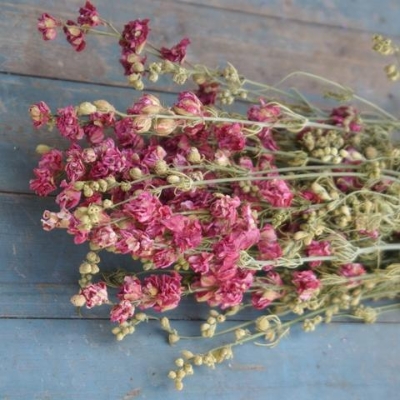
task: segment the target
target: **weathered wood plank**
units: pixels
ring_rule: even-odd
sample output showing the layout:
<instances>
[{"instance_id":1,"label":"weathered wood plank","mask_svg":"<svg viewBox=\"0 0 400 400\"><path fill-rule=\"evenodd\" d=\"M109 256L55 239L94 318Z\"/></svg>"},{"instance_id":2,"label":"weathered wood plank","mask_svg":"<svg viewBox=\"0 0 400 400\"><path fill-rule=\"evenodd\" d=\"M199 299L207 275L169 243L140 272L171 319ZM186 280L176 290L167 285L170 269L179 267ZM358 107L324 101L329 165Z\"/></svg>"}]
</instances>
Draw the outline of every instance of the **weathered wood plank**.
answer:
<instances>
[{"instance_id":1,"label":"weathered wood plank","mask_svg":"<svg viewBox=\"0 0 400 400\"><path fill-rule=\"evenodd\" d=\"M242 13L252 13L269 17L279 18L283 20L296 20L312 24L320 24L338 27L353 30L362 30L390 35L399 35L397 15L400 11L400 4L395 0L385 0L377 2L368 2L361 0L328 0L316 2L312 0L248 0L244 2L240 0L206 0L202 1L194 0L179 0L180 2L190 4L218 8L223 12L226 10L233 10Z\"/></svg>"},{"instance_id":2,"label":"weathered wood plank","mask_svg":"<svg viewBox=\"0 0 400 400\"><path fill-rule=\"evenodd\" d=\"M277 397L289 400L306 400L320 398L326 400L382 399L397 400L400 387L400 380L398 375L400 347L398 339L398 326L388 325L365 326L357 325L323 326L310 335L294 330L289 340L284 340L273 350L247 345L238 348L234 359L219 366L213 371L204 368L196 369L194 376L188 378L185 391L176 393L166 376L180 350L186 347L199 352L206 350L210 344L203 341L181 342L175 347L168 347L160 331L154 332L152 323L139 327L136 333L122 342L116 342L103 321L25 320L2 320L0 322L2 361L0 365L0 397L5 400L44 399L71 400L89 399L106 400L156 399L161 397L167 400L216 398L224 400L254 400ZM192 325L186 322L180 322L175 325L183 332Z\"/></svg>"},{"instance_id":3,"label":"weathered wood plank","mask_svg":"<svg viewBox=\"0 0 400 400\"><path fill-rule=\"evenodd\" d=\"M100 12L119 26L126 22L127 17L136 18L150 17L152 21L152 42L162 45L172 45L184 36L190 36L192 43L188 58L195 62L202 62L212 67L230 61L243 73L252 79L274 84L289 73L298 70L302 70L329 77L355 89L360 94L376 100L385 107L394 101L386 98L393 90L381 70L386 61L370 50L371 32L360 32L317 24L310 24L295 20L223 10L178 2L152 1L138 0L133 7L131 1L119 1L117 8L109 2L98 3ZM44 11L59 14L64 17L71 17L80 4L80 0L68 1L68 6L61 9L59 4L45 0L21 0L4 4L0 21L0 31L9 32L18 25L18 35L0 35L0 45L4 50L1 71L109 84L125 84L118 62L118 48L107 39L98 40L91 37L87 52L76 54L63 39L50 43L44 43L35 31L36 16ZM171 90L171 85L160 85L166 90ZM360 12L360 18L366 11Z\"/></svg>"}]
</instances>

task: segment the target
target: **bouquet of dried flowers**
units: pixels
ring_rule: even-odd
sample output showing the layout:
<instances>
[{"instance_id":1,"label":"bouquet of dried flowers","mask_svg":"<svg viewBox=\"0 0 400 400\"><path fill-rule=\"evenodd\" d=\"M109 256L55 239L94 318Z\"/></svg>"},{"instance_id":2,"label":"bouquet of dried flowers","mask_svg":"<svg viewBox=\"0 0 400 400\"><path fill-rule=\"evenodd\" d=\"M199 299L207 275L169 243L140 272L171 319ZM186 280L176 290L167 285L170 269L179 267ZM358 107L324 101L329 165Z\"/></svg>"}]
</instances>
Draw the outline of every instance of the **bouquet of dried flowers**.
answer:
<instances>
[{"instance_id":1,"label":"bouquet of dried flowers","mask_svg":"<svg viewBox=\"0 0 400 400\"><path fill-rule=\"evenodd\" d=\"M99 15L95 7L87 0L76 21L63 21L48 14L40 16L38 26L45 40L54 40L58 30L63 30L67 40L77 52L85 49L87 36L97 34L111 37L120 48L120 62L131 86L143 91L145 81L156 82L162 75L179 85L192 81L194 89L181 91L173 105L164 105L155 95L143 93L125 110L118 110L105 100L69 105L54 112L42 101L30 107L34 127L56 128L68 143L65 150L40 145L37 150L42 155L29 186L41 197L57 191L55 201L60 210L44 212L42 221L44 230L65 229L77 244L88 242L90 251L80 266L80 291L71 298L74 306L91 308L106 304L110 306L110 320L117 324L112 330L118 341L135 331L136 326L150 319L158 319L172 344L182 338L163 313L178 306L185 295L210 306L209 317L201 326L201 336L231 335L231 343L196 354L185 350L169 374L177 389L183 389L182 379L193 373L193 366L205 365L210 367L232 357L234 347L245 342L264 341L267 346L275 345L295 323L302 323L304 331L312 331L319 324L341 315L373 323L378 313L396 308L400 289L399 237L400 227L400 148L395 146L392 134L400 123L395 117L333 82L325 81L334 88L329 95L344 103L328 110L313 104L298 92L289 92L248 80L230 64L218 70L186 62L187 38L170 48L153 46L148 40L149 19L127 22L121 32ZM141 262L142 268L102 273L99 266L101 251L128 255ZM221 331L220 326L229 316L251 309L259 312L255 319ZM376 35L373 48L385 55L398 52L388 39ZM368 107L363 113L349 103L352 99ZM391 300L377 308L371 307L372 300ZM387 69L390 78L396 79L396 66ZM240 112L229 106L238 100Z\"/></svg>"}]
</instances>

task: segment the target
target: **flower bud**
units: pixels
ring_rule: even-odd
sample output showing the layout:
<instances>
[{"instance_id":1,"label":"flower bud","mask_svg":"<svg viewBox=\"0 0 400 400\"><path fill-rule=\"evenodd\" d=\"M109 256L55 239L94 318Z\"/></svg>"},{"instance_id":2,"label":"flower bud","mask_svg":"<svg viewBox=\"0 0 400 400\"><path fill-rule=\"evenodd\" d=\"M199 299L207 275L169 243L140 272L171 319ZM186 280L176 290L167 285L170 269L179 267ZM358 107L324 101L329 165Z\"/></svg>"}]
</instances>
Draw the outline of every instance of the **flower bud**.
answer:
<instances>
[{"instance_id":1,"label":"flower bud","mask_svg":"<svg viewBox=\"0 0 400 400\"><path fill-rule=\"evenodd\" d=\"M39 144L36 148L36 153L42 155L46 154L47 153L52 149L51 147L44 144Z\"/></svg>"},{"instance_id":2,"label":"flower bud","mask_svg":"<svg viewBox=\"0 0 400 400\"><path fill-rule=\"evenodd\" d=\"M77 114L83 116L92 114L96 112L97 111L97 107L93 104L89 102L82 102L77 108Z\"/></svg>"},{"instance_id":3,"label":"flower bud","mask_svg":"<svg viewBox=\"0 0 400 400\"><path fill-rule=\"evenodd\" d=\"M177 120L165 118L161 118L156 120L155 120L153 125L153 129L156 133L157 134L161 136L166 136L170 134L177 128L178 124Z\"/></svg>"},{"instance_id":4,"label":"flower bud","mask_svg":"<svg viewBox=\"0 0 400 400\"><path fill-rule=\"evenodd\" d=\"M113 112L115 112L115 108L110 103L105 100L97 100L92 103L96 106L97 111L104 113Z\"/></svg>"},{"instance_id":5,"label":"flower bud","mask_svg":"<svg viewBox=\"0 0 400 400\"><path fill-rule=\"evenodd\" d=\"M86 301L86 297L80 294L75 294L77 295L72 296L70 300L73 305L77 307L81 307L85 305Z\"/></svg>"}]
</instances>

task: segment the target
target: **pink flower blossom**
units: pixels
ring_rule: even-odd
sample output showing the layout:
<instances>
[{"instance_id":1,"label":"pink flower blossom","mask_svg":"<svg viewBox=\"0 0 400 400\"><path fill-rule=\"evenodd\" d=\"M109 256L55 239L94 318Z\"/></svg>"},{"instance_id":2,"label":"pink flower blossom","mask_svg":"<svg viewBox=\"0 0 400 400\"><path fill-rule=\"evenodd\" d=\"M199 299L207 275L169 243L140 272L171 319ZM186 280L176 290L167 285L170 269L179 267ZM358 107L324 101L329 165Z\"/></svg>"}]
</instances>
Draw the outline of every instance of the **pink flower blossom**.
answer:
<instances>
[{"instance_id":1,"label":"pink flower blossom","mask_svg":"<svg viewBox=\"0 0 400 400\"><path fill-rule=\"evenodd\" d=\"M256 282L259 286L252 294L251 300L253 307L259 310L263 309L270 305L273 301L282 297L285 292L280 288L284 285L281 276L277 272L273 271L268 271L265 277L258 278Z\"/></svg>"},{"instance_id":2,"label":"pink flower blossom","mask_svg":"<svg viewBox=\"0 0 400 400\"><path fill-rule=\"evenodd\" d=\"M156 114L163 110L159 99L153 95L149 94L144 94L127 110L127 114L139 115L144 114Z\"/></svg>"},{"instance_id":3,"label":"pink flower blossom","mask_svg":"<svg viewBox=\"0 0 400 400\"><path fill-rule=\"evenodd\" d=\"M83 31L74 21L70 20L68 20L65 26L64 24L63 30L66 36L67 41L72 45L75 50L75 51L79 52L84 50L86 46L86 43L84 39L84 35Z\"/></svg>"},{"instance_id":4,"label":"pink flower blossom","mask_svg":"<svg viewBox=\"0 0 400 400\"><path fill-rule=\"evenodd\" d=\"M213 257L214 257L212 253L202 252L191 255L188 255L185 257L190 267L194 272L198 273L205 274L209 271L210 267L210 261L212 261Z\"/></svg>"},{"instance_id":5,"label":"pink flower blossom","mask_svg":"<svg viewBox=\"0 0 400 400\"><path fill-rule=\"evenodd\" d=\"M162 312L170 310L177 307L180 301L182 295L181 280L181 276L175 272L171 272L171 274L153 275L145 278L142 286L143 296L142 301L140 306L143 308L148 308L152 307L155 311Z\"/></svg>"},{"instance_id":6,"label":"pink flower blossom","mask_svg":"<svg viewBox=\"0 0 400 400\"><path fill-rule=\"evenodd\" d=\"M220 86L217 82L210 82L212 83L208 83L200 84L198 85L198 89L195 93L203 105L211 105L215 104Z\"/></svg>"},{"instance_id":7,"label":"pink flower blossom","mask_svg":"<svg viewBox=\"0 0 400 400\"><path fill-rule=\"evenodd\" d=\"M144 191L135 198L123 205L123 210L125 213L141 223L147 223L152 222L153 219L157 218L157 211L161 204L161 203L157 197L146 191Z\"/></svg>"},{"instance_id":8,"label":"pink flower blossom","mask_svg":"<svg viewBox=\"0 0 400 400\"><path fill-rule=\"evenodd\" d=\"M111 226L104 226L93 229L91 232L91 243L101 249L106 248L112 246L117 242L118 238L116 233Z\"/></svg>"},{"instance_id":9,"label":"pink flower blossom","mask_svg":"<svg viewBox=\"0 0 400 400\"><path fill-rule=\"evenodd\" d=\"M260 141L264 148L273 151L279 150L279 148L272 135L271 129L264 127L257 135L257 136L260 140Z\"/></svg>"},{"instance_id":10,"label":"pink flower blossom","mask_svg":"<svg viewBox=\"0 0 400 400\"><path fill-rule=\"evenodd\" d=\"M236 121L235 123L231 123L222 125L215 127L215 134L218 144L219 149L226 149L232 151L239 151L244 149L245 145L246 139L242 131L242 125Z\"/></svg>"},{"instance_id":11,"label":"pink flower blossom","mask_svg":"<svg viewBox=\"0 0 400 400\"><path fill-rule=\"evenodd\" d=\"M230 227L237 222L238 214L237 209L241 203L240 198L236 196L232 197L228 195L223 195L215 200L211 205L209 210L211 215L215 218L224 220Z\"/></svg>"},{"instance_id":12,"label":"pink flower blossom","mask_svg":"<svg viewBox=\"0 0 400 400\"><path fill-rule=\"evenodd\" d=\"M320 287L321 283L313 271L306 270L308 271L294 271L291 276L293 277L292 282L295 286L297 292L299 296L299 299L304 301L309 300Z\"/></svg>"},{"instance_id":13,"label":"pink flower blossom","mask_svg":"<svg viewBox=\"0 0 400 400\"><path fill-rule=\"evenodd\" d=\"M145 45L149 31L148 25L149 21L147 18L143 20L137 20L131 21L126 24L122 33L122 37L119 43L123 48L127 48L133 50L138 55L143 49Z\"/></svg>"},{"instance_id":14,"label":"pink flower blossom","mask_svg":"<svg viewBox=\"0 0 400 400\"><path fill-rule=\"evenodd\" d=\"M37 27L39 31L40 32L41 32L44 40L53 40L56 38L57 32L56 28L60 26L61 22L47 13L44 13L39 17Z\"/></svg>"},{"instance_id":15,"label":"pink flower blossom","mask_svg":"<svg viewBox=\"0 0 400 400\"><path fill-rule=\"evenodd\" d=\"M171 247L169 248L156 250L153 255L152 257L152 261L155 267L160 269L169 267L170 266L178 259L178 256L175 250Z\"/></svg>"},{"instance_id":16,"label":"pink flower blossom","mask_svg":"<svg viewBox=\"0 0 400 400\"><path fill-rule=\"evenodd\" d=\"M63 153L60 151L56 149L51 149L51 150L41 156L41 158L38 164L39 168L47 168L52 171L54 172L58 172L63 170Z\"/></svg>"},{"instance_id":17,"label":"pink flower blossom","mask_svg":"<svg viewBox=\"0 0 400 400\"><path fill-rule=\"evenodd\" d=\"M94 27L102 24L99 15L95 6L88 1L86 1L85 5L79 9L79 14L80 14L77 20L79 25L85 25L90 27Z\"/></svg>"},{"instance_id":18,"label":"pink flower blossom","mask_svg":"<svg viewBox=\"0 0 400 400\"><path fill-rule=\"evenodd\" d=\"M294 196L285 180L277 179L272 179L270 180L262 181L258 183L260 189L260 193L264 199L268 201L272 206L276 207L285 208L290 207L292 201Z\"/></svg>"},{"instance_id":19,"label":"pink flower blossom","mask_svg":"<svg viewBox=\"0 0 400 400\"><path fill-rule=\"evenodd\" d=\"M342 265L339 269L339 274L342 276L349 278L358 277L363 275L366 274L366 270L364 266L362 264L358 263L350 263ZM349 279L348 287L355 287L361 284L362 282L361 280L351 279Z\"/></svg>"},{"instance_id":20,"label":"pink flower blossom","mask_svg":"<svg viewBox=\"0 0 400 400\"><path fill-rule=\"evenodd\" d=\"M260 256L262 260L273 260L282 257L282 250L280 245L277 240L276 232L272 225L266 223L262 229L261 228L260 235L260 239L257 245L260 252Z\"/></svg>"},{"instance_id":21,"label":"pink flower blossom","mask_svg":"<svg viewBox=\"0 0 400 400\"><path fill-rule=\"evenodd\" d=\"M132 302L140 300L142 297L142 288L140 280L137 278L129 275L124 277L124 282L119 291L117 295L120 300L126 300Z\"/></svg>"},{"instance_id":22,"label":"pink flower blossom","mask_svg":"<svg viewBox=\"0 0 400 400\"><path fill-rule=\"evenodd\" d=\"M196 219L195 219L180 215L174 215L162 222L163 225L173 232L173 240L174 244L178 247L181 252L183 252L188 249L197 247L202 241L202 231L200 222Z\"/></svg>"},{"instance_id":23,"label":"pink flower blossom","mask_svg":"<svg viewBox=\"0 0 400 400\"><path fill-rule=\"evenodd\" d=\"M346 106L340 106L340 107L333 109L331 113L330 118L333 124L339 126L347 127L351 132L359 132L362 130L362 126L358 111L354 107Z\"/></svg>"},{"instance_id":24,"label":"pink flower blossom","mask_svg":"<svg viewBox=\"0 0 400 400\"><path fill-rule=\"evenodd\" d=\"M41 220L42 226L45 231L50 231L56 228L68 228L71 217L71 214L66 210L61 210L61 211L57 213L46 210L45 212L44 210L43 216Z\"/></svg>"},{"instance_id":25,"label":"pink flower blossom","mask_svg":"<svg viewBox=\"0 0 400 400\"><path fill-rule=\"evenodd\" d=\"M47 124L51 118L51 111L47 104L42 101L33 105L29 108L29 113L35 128L39 128L42 126Z\"/></svg>"},{"instance_id":26,"label":"pink flower blossom","mask_svg":"<svg viewBox=\"0 0 400 400\"><path fill-rule=\"evenodd\" d=\"M63 136L72 141L81 140L84 136L84 132L82 127L80 127L78 118L74 106L68 106L64 108L58 109L58 114L56 117L56 125L62 136Z\"/></svg>"},{"instance_id":27,"label":"pink flower blossom","mask_svg":"<svg viewBox=\"0 0 400 400\"><path fill-rule=\"evenodd\" d=\"M77 206L79 203L81 198L82 192L74 189L74 185L72 184L68 184L64 179L59 186L64 189L58 194L55 201L59 205L61 209L70 209Z\"/></svg>"},{"instance_id":28,"label":"pink flower blossom","mask_svg":"<svg viewBox=\"0 0 400 400\"><path fill-rule=\"evenodd\" d=\"M114 131L117 138L122 147L126 147L130 146L136 149L140 149L144 146L144 142L143 138L136 133L136 127L132 118L127 117L120 120L115 123L114 127Z\"/></svg>"},{"instance_id":29,"label":"pink flower blossom","mask_svg":"<svg viewBox=\"0 0 400 400\"><path fill-rule=\"evenodd\" d=\"M248 111L248 119L252 121L267 122L272 122L272 123L277 121L281 113L281 111L278 105L271 103L266 103L262 98L260 101L261 105L255 105L250 107Z\"/></svg>"},{"instance_id":30,"label":"pink flower blossom","mask_svg":"<svg viewBox=\"0 0 400 400\"><path fill-rule=\"evenodd\" d=\"M90 121L84 125L83 126L83 131L87 138L90 143L95 144L100 143L104 138L104 130L102 126L93 121Z\"/></svg>"},{"instance_id":31,"label":"pink flower blossom","mask_svg":"<svg viewBox=\"0 0 400 400\"><path fill-rule=\"evenodd\" d=\"M30 189L34 191L37 195L42 196L46 196L57 189L54 180L54 176L52 172L47 168L34 168L33 172L36 178L29 181Z\"/></svg>"},{"instance_id":32,"label":"pink flower blossom","mask_svg":"<svg viewBox=\"0 0 400 400\"><path fill-rule=\"evenodd\" d=\"M66 174L69 181L73 182L77 181L82 178L83 178L86 173L86 167L83 160L82 150L77 144L73 144L66 152L67 158L65 169Z\"/></svg>"},{"instance_id":33,"label":"pink flower blossom","mask_svg":"<svg viewBox=\"0 0 400 400\"><path fill-rule=\"evenodd\" d=\"M184 38L176 45L169 49L164 47L160 48L161 57L166 60L168 60L172 62L183 63L185 59L186 55L186 51L189 44L190 44L190 40L188 38Z\"/></svg>"},{"instance_id":34,"label":"pink flower blossom","mask_svg":"<svg viewBox=\"0 0 400 400\"><path fill-rule=\"evenodd\" d=\"M181 92L178 97L178 101L173 107L173 109L177 115L191 116L195 115L199 116L203 115L203 105L196 95L192 92Z\"/></svg>"},{"instance_id":35,"label":"pink flower blossom","mask_svg":"<svg viewBox=\"0 0 400 400\"><path fill-rule=\"evenodd\" d=\"M329 242L327 241L315 241L313 240L310 245L307 246L306 251L307 256L312 257L327 256L331 255L331 251ZM310 268L314 268L319 267L322 263L322 261L313 261L309 262Z\"/></svg>"},{"instance_id":36,"label":"pink flower blossom","mask_svg":"<svg viewBox=\"0 0 400 400\"><path fill-rule=\"evenodd\" d=\"M107 287L104 282L98 282L100 283L91 284L82 289L81 289L80 293L85 297L86 301L86 308L90 308L101 305L108 302L108 298Z\"/></svg>"},{"instance_id":37,"label":"pink flower blossom","mask_svg":"<svg viewBox=\"0 0 400 400\"><path fill-rule=\"evenodd\" d=\"M110 320L113 322L117 322L121 324L125 322L134 315L135 308L130 301L126 300L122 300L120 303L113 306L110 312Z\"/></svg>"}]
</instances>

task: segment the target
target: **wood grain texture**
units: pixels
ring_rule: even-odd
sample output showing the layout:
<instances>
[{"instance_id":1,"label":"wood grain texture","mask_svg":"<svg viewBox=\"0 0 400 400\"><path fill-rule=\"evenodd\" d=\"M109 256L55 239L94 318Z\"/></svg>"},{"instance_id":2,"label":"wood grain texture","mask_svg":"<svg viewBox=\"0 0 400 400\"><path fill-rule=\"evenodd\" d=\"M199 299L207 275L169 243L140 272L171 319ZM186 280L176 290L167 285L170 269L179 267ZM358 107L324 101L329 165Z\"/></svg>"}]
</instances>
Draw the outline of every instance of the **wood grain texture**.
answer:
<instances>
[{"instance_id":1,"label":"wood grain texture","mask_svg":"<svg viewBox=\"0 0 400 400\"><path fill-rule=\"evenodd\" d=\"M233 359L212 371L204 368L196 369L194 376L188 378L186 391L180 393L175 391L166 376L180 350L187 348L197 351L203 351L209 347L205 341L181 342L172 348L166 344L162 333L151 323L139 327L134 335L121 342L115 342L105 321L71 320L23 320L1 319L0 324L0 346L2 357L0 365L0 399L5 400L24 400L28 399L53 400L103 400L162 399L169 400L187 399L256 400L270 398L281 398L286 400L311 399L338 400L373 399L398 400L400 360L392 354L399 354L398 325L374 325L365 330L359 324L324 326L313 333L307 334L294 330L289 339L283 340L277 348L272 349L244 346L238 348ZM175 325L180 331L191 330L192 323L176 321Z\"/></svg>"},{"instance_id":2,"label":"wood grain texture","mask_svg":"<svg viewBox=\"0 0 400 400\"><path fill-rule=\"evenodd\" d=\"M306 23L338 27L350 30L359 30L371 32L381 33L389 35L399 35L398 23L397 16L400 11L400 4L395 0L387 0L379 1L379 5L376 1L352 0L252 0L244 1L236 0L179 0L180 2L199 6L212 7L223 10L233 10L242 13L250 13L267 17L274 17L283 20L294 20Z\"/></svg>"},{"instance_id":3,"label":"wood grain texture","mask_svg":"<svg viewBox=\"0 0 400 400\"><path fill-rule=\"evenodd\" d=\"M375 30L359 31L301 21L283 16L279 18L215 8L180 2L155 0L136 0L134 6L130 0L120 0L117 8L109 1L97 1L98 7L103 16L113 21L119 28L129 19L149 17L152 21L151 41L159 45L171 46L187 35L193 41L189 51L189 59L213 67L231 62L244 74L251 79L274 84L291 72L302 70L328 77L356 90L359 94L375 100L384 107L390 107L395 96L398 106L398 96L393 94L392 86L387 81L382 70L387 60L371 52L371 36ZM118 61L118 46L108 39L89 38L88 49L79 54L75 53L62 38L53 43L44 43L35 31L36 16L45 11L67 18L74 17L74 13L81 4L80 0L71 0L65 8L48 0L21 0L14 2L6 2L3 7L0 29L5 32L12 31L15 26L19 26L19 35L0 36L0 46L3 50L2 71L71 80L75 80L113 85L125 84ZM358 8L358 17L346 14L352 20L370 19L370 8ZM161 86L166 90L172 90L171 85L165 82ZM313 86L308 82L304 85L309 91ZM310 5L306 9L311 14ZM393 32L394 37L399 33Z\"/></svg>"}]
</instances>

